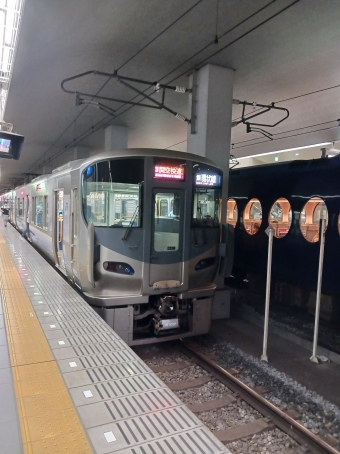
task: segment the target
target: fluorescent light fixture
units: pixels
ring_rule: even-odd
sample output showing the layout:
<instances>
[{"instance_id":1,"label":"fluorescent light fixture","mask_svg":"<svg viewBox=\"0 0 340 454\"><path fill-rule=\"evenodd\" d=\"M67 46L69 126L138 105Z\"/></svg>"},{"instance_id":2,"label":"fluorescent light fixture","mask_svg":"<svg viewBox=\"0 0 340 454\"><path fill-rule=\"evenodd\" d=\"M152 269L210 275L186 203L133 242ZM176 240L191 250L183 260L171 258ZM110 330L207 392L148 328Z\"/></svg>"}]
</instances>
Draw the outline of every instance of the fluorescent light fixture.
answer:
<instances>
[{"instance_id":1,"label":"fluorescent light fixture","mask_svg":"<svg viewBox=\"0 0 340 454\"><path fill-rule=\"evenodd\" d=\"M6 46L4 47L3 48L3 55L2 66L1 68L4 73L10 72L9 71L8 65L9 61L10 48Z\"/></svg>"},{"instance_id":2,"label":"fluorescent light fixture","mask_svg":"<svg viewBox=\"0 0 340 454\"><path fill-rule=\"evenodd\" d=\"M5 17L5 13L4 11L0 9L0 41L2 44L3 40L4 33ZM0 7L1 9L1 5Z\"/></svg>"},{"instance_id":3,"label":"fluorescent light fixture","mask_svg":"<svg viewBox=\"0 0 340 454\"><path fill-rule=\"evenodd\" d=\"M15 5L16 1L14 0L7 0L7 10L6 17L5 38L5 44L10 46L12 43L12 36L14 28L15 22Z\"/></svg>"},{"instance_id":4,"label":"fluorescent light fixture","mask_svg":"<svg viewBox=\"0 0 340 454\"><path fill-rule=\"evenodd\" d=\"M330 142L325 142L327 143L323 143L306 146L298 147L289 149L274 151L266 153L263 153L252 155L241 157L237 157L238 162L239 161L243 159L254 158L258 158L256 157L271 155L275 154L276 155L280 153L283 153L291 151L301 150L311 148L324 146L333 144Z\"/></svg>"},{"instance_id":5,"label":"fluorescent light fixture","mask_svg":"<svg viewBox=\"0 0 340 454\"><path fill-rule=\"evenodd\" d=\"M274 159L275 162L278 162L279 159L277 155Z\"/></svg>"},{"instance_id":6,"label":"fluorescent light fixture","mask_svg":"<svg viewBox=\"0 0 340 454\"><path fill-rule=\"evenodd\" d=\"M1 122L3 119L12 72L14 60L18 39L19 32L25 0L0 0L0 69L0 118Z\"/></svg>"}]
</instances>

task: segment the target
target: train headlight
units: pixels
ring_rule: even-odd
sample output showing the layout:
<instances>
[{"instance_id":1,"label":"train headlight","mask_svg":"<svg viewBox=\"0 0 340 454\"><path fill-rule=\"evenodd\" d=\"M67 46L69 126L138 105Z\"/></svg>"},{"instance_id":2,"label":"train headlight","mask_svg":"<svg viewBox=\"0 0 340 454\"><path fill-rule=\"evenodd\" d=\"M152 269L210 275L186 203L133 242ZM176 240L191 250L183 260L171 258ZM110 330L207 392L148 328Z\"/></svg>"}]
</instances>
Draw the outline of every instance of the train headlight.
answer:
<instances>
[{"instance_id":1,"label":"train headlight","mask_svg":"<svg viewBox=\"0 0 340 454\"><path fill-rule=\"evenodd\" d=\"M196 264L195 269L196 271L200 271L201 270L212 266L215 264L216 258L214 257L208 257L210 258L205 258L201 260Z\"/></svg>"},{"instance_id":2,"label":"train headlight","mask_svg":"<svg viewBox=\"0 0 340 454\"><path fill-rule=\"evenodd\" d=\"M103 266L106 271L127 275L132 275L134 274L134 270L131 266L126 263L120 262L107 262L107 261L103 263Z\"/></svg>"}]
</instances>

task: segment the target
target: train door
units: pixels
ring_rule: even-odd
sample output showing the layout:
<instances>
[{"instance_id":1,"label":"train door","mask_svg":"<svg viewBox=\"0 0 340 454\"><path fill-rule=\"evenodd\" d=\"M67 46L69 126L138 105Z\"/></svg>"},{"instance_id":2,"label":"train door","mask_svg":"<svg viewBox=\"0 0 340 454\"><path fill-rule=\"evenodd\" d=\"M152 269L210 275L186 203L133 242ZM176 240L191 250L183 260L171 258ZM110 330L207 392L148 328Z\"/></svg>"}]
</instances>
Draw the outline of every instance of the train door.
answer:
<instances>
[{"instance_id":1,"label":"train door","mask_svg":"<svg viewBox=\"0 0 340 454\"><path fill-rule=\"evenodd\" d=\"M26 206L24 214L24 219L25 229L27 225L27 218L29 218L30 214L30 210L31 210L29 197L27 194L26 199Z\"/></svg>"},{"instance_id":2,"label":"train door","mask_svg":"<svg viewBox=\"0 0 340 454\"><path fill-rule=\"evenodd\" d=\"M151 251L150 260L150 285L164 281L176 281L181 284L182 278L183 246L184 199L184 190L169 190L153 189L153 213Z\"/></svg>"},{"instance_id":3,"label":"train door","mask_svg":"<svg viewBox=\"0 0 340 454\"><path fill-rule=\"evenodd\" d=\"M71 236L72 234L71 243L71 269L72 267L73 281L75 278L79 278L78 271L78 202L78 192L77 188L72 188L71 209Z\"/></svg>"},{"instance_id":4,"label":"train door","mask_svg":"<svg viewBox=\"0 0 340 454\"><path fill-rule=\"evenodd\" d=\"M63 250L63 237L64 215L64 190L55 190L55 214L54 218L55 226L55 245L57 260L57 264L65 270L65 266Z\"/></svg>"}]
</instances>

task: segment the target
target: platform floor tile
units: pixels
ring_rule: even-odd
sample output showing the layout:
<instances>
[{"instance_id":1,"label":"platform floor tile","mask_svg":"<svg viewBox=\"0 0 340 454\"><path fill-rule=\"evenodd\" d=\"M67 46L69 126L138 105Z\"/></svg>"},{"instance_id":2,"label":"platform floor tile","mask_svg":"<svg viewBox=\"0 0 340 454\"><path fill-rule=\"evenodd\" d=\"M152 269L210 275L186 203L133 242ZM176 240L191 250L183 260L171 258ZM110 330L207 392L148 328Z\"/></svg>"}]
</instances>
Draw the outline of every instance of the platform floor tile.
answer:
<instances>
[{"instance_id":1,"label":"platform floor tile","mask_svg":"<svg viewBox=\"0 0 340 454\"><path fill-rule=\"evenodd\" d=\"M4 232L12 259L6 270L5 295L11 303L4 315L6 322L11 323L10 336L13 353L10 360L18 362L14 369L14 386L19 395L17 399L25 438L25 454L57 452L66 453L88 453L91 446L95 453L140 454L231 454L177 397L65 281L26 241L16 241L17 232L10 227ZM32 326L39 327L54 358L42 360L37 368L32 368L30 364L24 364L22 355L26 347L20 335L22 329L27 334ZM30 341L28 356L48 355L48 349L37 348L38 339ZM10 281L14 263L19 278L14 291ZM70 395L67 400L63 393L64 383ZM86 444L86 437L82 431L81 422L86 431L90 444ZM59 378L54 380L56 369L61 372ZM17 316L16 312L21 306L23 315ZM63 402L60 409L58 401ZM81 423L76 420L78 414Z\"/></svg>"},{"instance_id":2,"label":"platform floor tile","mask_svg":"<svg viewBox=\"0 0 340 454\"><path fill-rule=\"evenodd\" d=\"M11 369L12 382L5 380L0 385L0 399L1 403L0 422L0 433L5 423L14 421L19 416L22 446L16 447L16 451L8 447L8 437L0 442L1 451L7 454L23 452L33 454L53 452L53 446L57 441L62 445L67 438L71 452L93 452L63 380L51 349L45 336L30 300L30 293L41 293L34 292L35 286L28 277L21 280L15 265L15 257L20 264L24 261L20 258L11 256L7 246L0 233L0 281L2 308L1 318L4 322L5 329L7 336L8 347L0 344L0 363L6 370ZM15 399L17 404L17 413L12 403ZM74 446L79 446L78 451L75 450Z\"/></svg>"}]
</instances>

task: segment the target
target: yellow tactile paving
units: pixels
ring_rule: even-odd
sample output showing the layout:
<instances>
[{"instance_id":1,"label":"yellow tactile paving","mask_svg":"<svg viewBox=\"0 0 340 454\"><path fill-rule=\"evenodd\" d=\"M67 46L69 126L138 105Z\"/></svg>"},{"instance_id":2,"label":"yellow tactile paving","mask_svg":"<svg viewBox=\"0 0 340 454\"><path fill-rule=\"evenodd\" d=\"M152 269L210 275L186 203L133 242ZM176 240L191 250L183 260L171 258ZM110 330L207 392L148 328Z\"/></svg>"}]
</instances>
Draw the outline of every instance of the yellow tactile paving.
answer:
<instances>
[{"instance_id":1,"label":"yellow tactile paving","mask_svg":"<svg viewBox=\"0 0 340 454\"><path fill-rule=\"evenodd\" d=\"M42 329L26 292L25 288L15 267L10 253L2 235L0 233L0 287L13 376L23 444L24 454L47 454L51 453L68 454L89 454L93 452L78 417Z\"/></svg>"},{"instance_id":2,"label":"yellow tactile paving","mask_svg":"<svg viewBox=\"0 0 340 454\"><path fill-rule=\"evenodd\" d=\"M89 447L86 438L82 432L63 435L58 437L53 437L24 445L24 454L32 454L39 453L50 454L54 453L63 454L87 454L92 452Z\"/></svg>"}]
</instances>

